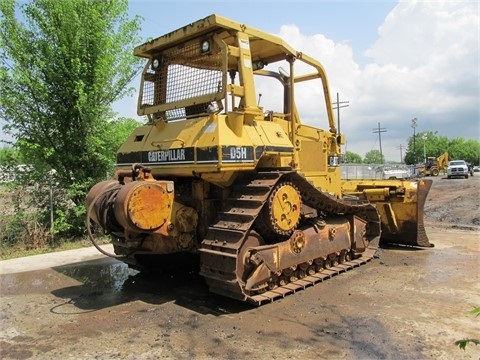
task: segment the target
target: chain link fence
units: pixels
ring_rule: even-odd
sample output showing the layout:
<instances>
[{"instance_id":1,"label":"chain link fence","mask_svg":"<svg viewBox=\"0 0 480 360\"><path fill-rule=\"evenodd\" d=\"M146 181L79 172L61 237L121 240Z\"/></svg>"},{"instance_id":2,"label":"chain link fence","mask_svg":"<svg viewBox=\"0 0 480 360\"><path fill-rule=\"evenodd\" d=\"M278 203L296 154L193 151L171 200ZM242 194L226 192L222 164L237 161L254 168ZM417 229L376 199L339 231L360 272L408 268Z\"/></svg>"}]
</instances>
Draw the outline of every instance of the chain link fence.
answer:
<instances>
[{"instance_id":1,"label":"chain link fence","mask_svg":"<svg viewBox=\"0 0 480 360\"><path fill-rule=\"evenodd\" d=\"M346 180L353 179L410 179L418 176L415 166L401 165L392 165L370 164L371 165L363 164L340 164L341 172L341 177Z\"/></svg>"}]
</instances>

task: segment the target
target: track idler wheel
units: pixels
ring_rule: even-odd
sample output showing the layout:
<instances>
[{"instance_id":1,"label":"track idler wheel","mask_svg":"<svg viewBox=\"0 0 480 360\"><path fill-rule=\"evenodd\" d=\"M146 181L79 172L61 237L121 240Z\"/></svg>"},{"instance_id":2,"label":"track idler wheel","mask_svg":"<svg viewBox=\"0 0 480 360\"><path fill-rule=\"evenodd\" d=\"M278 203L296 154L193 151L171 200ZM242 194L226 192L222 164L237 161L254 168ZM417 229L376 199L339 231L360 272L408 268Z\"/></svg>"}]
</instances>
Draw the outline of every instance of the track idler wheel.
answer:
<instances>
[{"instance_id":1,"label":"track idler wheel","mask_svg":"<svg viewBox=\"0 0 480 360\"><path fill-rule=\"evenodd\" d=\"M258 217L256 223L256 229L265 239L272 239L278 237L278 235L285 236L290 236L297 226L300 220L302 203L300 193L297 187L292 182L284 181L276 185L272 191L268 199Z\"/></svg>"}]
</instances>

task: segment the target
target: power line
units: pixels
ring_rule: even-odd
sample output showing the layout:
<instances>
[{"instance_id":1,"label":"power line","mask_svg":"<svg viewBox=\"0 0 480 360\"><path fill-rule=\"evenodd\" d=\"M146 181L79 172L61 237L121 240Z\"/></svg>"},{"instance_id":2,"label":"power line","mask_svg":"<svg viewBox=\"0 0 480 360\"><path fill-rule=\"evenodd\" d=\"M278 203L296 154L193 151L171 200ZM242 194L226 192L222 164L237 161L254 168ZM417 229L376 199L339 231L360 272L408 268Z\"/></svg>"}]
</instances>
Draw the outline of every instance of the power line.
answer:
<instances>
[{"instance_id":1,"label":"power line","mask_svg":"<svg viewBox=\"0 0 480 360\"><path fill-rule=\"evenodd\" d=\"M348 107L349 101L339 101L339 94L337 91L336 96L337 101L332 104L337 106L332 107L334 108L332 109L337 110L337 125L338 123L337 129L337 133L340 134L340 108ZM342 104L344 105L341 105Z\"/></svg>"},{"instance_id":2,"label":"power line","mask_svg":"<svg viewBox=\"0 0 480 360\"><path fill-rule=\"evenodd\" d=\"M382 150L381 137L381 133L388 131L384 128L381 128L380 126L380 122L378 122L378 128L374 129L372 129L373 131L371 132L376 133L378 133L380 152L381 158L380 160L382 164L383 162L383 155Z\"/></svg>"},{"instance_id":3,"label":"power line","mask_svg":"<svg viewBox=\"0 0 480 360\"><path fill-rule=\"evenodd\" d=\"M371 147L370 151L374 150L374 149L376 146L378 138L376 137L375 137L373 145Z\"/></svg>"}]
</instances>

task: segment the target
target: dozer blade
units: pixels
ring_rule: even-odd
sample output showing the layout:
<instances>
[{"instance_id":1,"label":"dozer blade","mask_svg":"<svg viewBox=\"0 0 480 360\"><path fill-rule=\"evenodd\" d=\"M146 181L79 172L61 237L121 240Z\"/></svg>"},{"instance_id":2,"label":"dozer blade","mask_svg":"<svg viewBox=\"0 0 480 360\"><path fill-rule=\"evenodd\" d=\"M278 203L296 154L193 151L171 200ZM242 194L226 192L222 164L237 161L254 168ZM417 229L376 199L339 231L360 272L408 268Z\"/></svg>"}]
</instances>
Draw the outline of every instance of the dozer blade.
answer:
<instances>
[{"instance_id":1,"label":"dozer blade","mask_svg":"<svg viewBox=\"0 0 480 360\"><path fill-rule=\"evenodd\" d=\"M432 180L420 180L418 181L404 182L405 190L405 195L402 201L381 202L375 203L382 222L381 244L397 244L424 247L433 247L434 245L430 243L425 230L424 221L424 207L427 196L432 185Z\"/></svg>"}]
</instances>

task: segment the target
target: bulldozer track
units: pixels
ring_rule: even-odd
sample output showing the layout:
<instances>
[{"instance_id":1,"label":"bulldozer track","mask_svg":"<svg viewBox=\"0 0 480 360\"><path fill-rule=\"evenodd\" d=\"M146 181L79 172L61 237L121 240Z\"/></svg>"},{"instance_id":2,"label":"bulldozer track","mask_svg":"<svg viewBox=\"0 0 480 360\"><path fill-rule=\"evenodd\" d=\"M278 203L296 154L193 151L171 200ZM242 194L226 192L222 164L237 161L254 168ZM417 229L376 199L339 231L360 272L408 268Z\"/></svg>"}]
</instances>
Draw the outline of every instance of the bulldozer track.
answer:
<instances>
[{"instance_id":1,"label":"bulldozer track","mask_svg":"<svg viewBox=\"0 0 480 360\"><path fill-rule=\"evenodd\" d=\"M245 285L237 274L242 271L242 253L250 245L252 226L275 185L281 180L292 181L299 189L303 203L324 214L354 214L369 223L367 238L371 240L377 240L380 235L380 223L376 209L373 205L353 199L347 200L341 200L315 187L302 176L294 172L260 172L245 178L236 184L228 199L224 203L222 209L218 214L217 218L209 227L206 235L200 246L200 273L205 279L211 291L226 296L260 305L281 298L368 262L375 256L376 247L371 245L357 258L331 267L267 291L259 292L254 294L246 293L243 289Z\"/></svg>"},{"instance_id":2,"label":"bulldozer track","mask_svg":"<svg viewBox=\"0 0 480 360\"><path fill-rule=\"evenodd\" d=\"M258 305L265 303L274 301L275 300L304 289L315 284L329 279L336 275L337 275L367 263L374 257L378 247L370 246L372 247L367 248L360 258L340 264L305 277L296 281L288 283L287 285L270 290L263 293L252 296L248 300Z\"/></svg>"}]
</instances>

